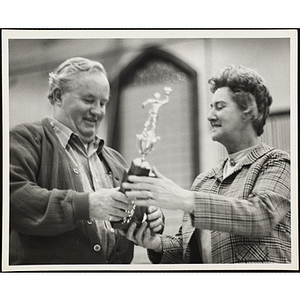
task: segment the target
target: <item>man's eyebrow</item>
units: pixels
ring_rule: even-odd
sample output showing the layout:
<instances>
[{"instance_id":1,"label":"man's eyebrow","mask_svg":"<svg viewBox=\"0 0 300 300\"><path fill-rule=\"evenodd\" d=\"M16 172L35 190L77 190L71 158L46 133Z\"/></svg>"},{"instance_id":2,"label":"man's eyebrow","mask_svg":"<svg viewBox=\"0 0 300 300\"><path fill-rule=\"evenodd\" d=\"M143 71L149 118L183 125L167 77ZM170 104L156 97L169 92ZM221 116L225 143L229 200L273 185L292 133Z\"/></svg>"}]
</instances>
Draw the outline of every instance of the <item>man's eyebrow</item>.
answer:
<instances>
[{"instance_id":1,"label":"man's eyebrow","mask_svg":"<svg viewBox=\"0 0 300 300\"><path fill-rule=\"evenodd\" d=\"M92 98L96 98L95 97L94 95L90 93L85 93L87 94L83 94L82 97Z\"/></svg>"},{"instance_id":2,"label":"man's eyebrow","mask_svg":"<svg viewBox=\"0 0 300 300\"><path fill-rule=\"evenodd\" d=\"M82 93L81 98L93 99L92 100L96 99L96 96L94 94L90 93L85 93L87 94L83 94ZM108 98L102 98L101 101L109 102L108 101L110 100L110 96L106 97Z\"/></svg>"}]
</instances>

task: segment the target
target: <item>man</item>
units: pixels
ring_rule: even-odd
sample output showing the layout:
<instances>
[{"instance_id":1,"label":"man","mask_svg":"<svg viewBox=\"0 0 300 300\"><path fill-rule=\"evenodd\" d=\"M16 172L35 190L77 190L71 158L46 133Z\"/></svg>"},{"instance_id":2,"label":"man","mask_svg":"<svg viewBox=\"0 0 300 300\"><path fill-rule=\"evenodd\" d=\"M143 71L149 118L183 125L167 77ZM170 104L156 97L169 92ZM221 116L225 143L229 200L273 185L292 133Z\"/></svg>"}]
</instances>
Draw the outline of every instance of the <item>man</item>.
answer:
<instances>
[{"instance_id":1,"label":"man","mask_svg":"<svg viewBox=\"0 0 300 300\"><path fill-rule=\"evenodd\" d=\"M49 77L49 93L48 97L53 108L53 116L31 124L20 124L10 132L10 201L10 264L120 264L132 262L134 245L112 227L112 222L120 222L132 208L124 194L118 191L120 183L126 164L122 156L114 150L104 145L104 141L97 136L97 131L104 116L110 93L109 84L104 67L99 63L82 58L71 58L62 63ZM153 231L161 230L162 226L161 212L153 207L148 210L148 217Z\"/></svg>"}]
</instances>

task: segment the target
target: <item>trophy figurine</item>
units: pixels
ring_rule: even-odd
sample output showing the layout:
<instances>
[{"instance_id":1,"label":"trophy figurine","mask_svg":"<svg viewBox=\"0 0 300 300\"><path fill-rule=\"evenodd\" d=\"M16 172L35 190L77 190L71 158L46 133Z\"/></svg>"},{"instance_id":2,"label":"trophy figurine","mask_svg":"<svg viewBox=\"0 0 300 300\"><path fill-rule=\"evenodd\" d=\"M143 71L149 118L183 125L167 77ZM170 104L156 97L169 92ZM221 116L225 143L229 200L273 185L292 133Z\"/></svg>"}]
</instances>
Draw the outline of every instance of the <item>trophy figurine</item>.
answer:
<instances>
[{"instance_id":1,"label":"trophy figurine","mask_svg":"<svg viewBox=\"0 0 300 300\"><path fill-rule=\"evenodd\" d=\"M123 175L122 182L126 182L129 175L146 176L150 176L151 168L149 164L146 160L146 155L150 154L154 149L154 147L160 139L160 137L156 136L155 133L158 115L158 111L161 106L169 102L169 96L172 90L168 87L164 87L164 91L166 98L163 100L160 99L160 93L155 93L153 99L146 100L143 104L144 109L148 104L152 106L151 107L147 121L145 123L144 128L142 133L136 135L137 140L137 144L138 150L142 157L136 159L132 161L130 168L128 172L125 171ZM137 208L133 200L132 206L132 210L127 212L128 216L123 218L121 222L112 224L114 228L119 228L124 229L128 227L131 222L137 223L137 227L145 220L146 216L146 207L138 207ZM120 191L122 192L126 192L121 186Z\"/></svg>"}]
</instances>

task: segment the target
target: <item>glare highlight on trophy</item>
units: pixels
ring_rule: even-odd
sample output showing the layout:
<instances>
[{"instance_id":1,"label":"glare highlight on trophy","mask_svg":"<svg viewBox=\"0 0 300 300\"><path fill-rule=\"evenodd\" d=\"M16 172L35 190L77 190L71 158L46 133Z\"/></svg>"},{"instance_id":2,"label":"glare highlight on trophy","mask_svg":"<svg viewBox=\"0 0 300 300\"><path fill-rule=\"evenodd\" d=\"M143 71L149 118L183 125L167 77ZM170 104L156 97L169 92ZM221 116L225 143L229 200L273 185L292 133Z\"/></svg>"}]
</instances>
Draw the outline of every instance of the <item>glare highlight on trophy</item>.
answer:
<instances>
[{"instance_id":1,"label":"glare highlight on trophy","mask_svg":"<svg viewBox=\"0 0 300 300\"><path fill-rule=\"evenodd\" d=\"M147 105L151 106L148 118L144 125L143 133L136 135L137 145L138 150L141 155L141 157L133 160L131 164L130 168L128 172L124 172L122 182L126 182L129 175L146 176L150 175L151 168L149 164L146 160L146 156L153 151L155 146L160 139L160 137L155 135L155 131L157 123L158 116L158 112L161 106L169 102L169 96L172 90L168 87L164 88L165 99L161 100L161 96L158 92L154 94L154 98L146 100L143 104L144 109ZM113 227L126 228L131 221L133 221L138 224L142 223L145 219L146 207L137 207L133 201L131 211L127 211L127 217L123 218L122 223L115 223ZM122 192L126 192L121 186L120 191Z\"/></svg>"}]
</instances>

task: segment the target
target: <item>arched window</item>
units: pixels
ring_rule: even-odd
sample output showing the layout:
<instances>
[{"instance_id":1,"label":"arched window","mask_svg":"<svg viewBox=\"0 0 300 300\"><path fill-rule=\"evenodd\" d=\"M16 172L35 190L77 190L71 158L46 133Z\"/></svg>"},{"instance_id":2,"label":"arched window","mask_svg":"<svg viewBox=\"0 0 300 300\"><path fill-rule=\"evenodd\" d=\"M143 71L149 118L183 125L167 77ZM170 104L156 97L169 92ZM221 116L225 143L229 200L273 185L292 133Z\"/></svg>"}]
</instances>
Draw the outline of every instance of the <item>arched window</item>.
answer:
<instances>
[{"instance_id":1,"label":"arched window","mask_svg":"<svg viewBox=\"0 0 300 300\"><path fill-rule=\"evenodd\" d=\"M118 91L114 109L115 113L112 146L122 154L128 162L140 156L136 144L136 135L142 133L146 121L149 115L150 106L142 107L143 102L150 98L154 98L154 93L160 93L161 99L165 99L164 86L172 89L169 102L161 107L158 114L156 133L161 139L157 144L154 151L146 157L147 161L158 168L158 170L184 188L190 188L192 182L199 170L198 123L197 79L195 71L177 58L156 48L148 48L121 71L119 77L112 88Z\"/></svg>"}]
</instances>

